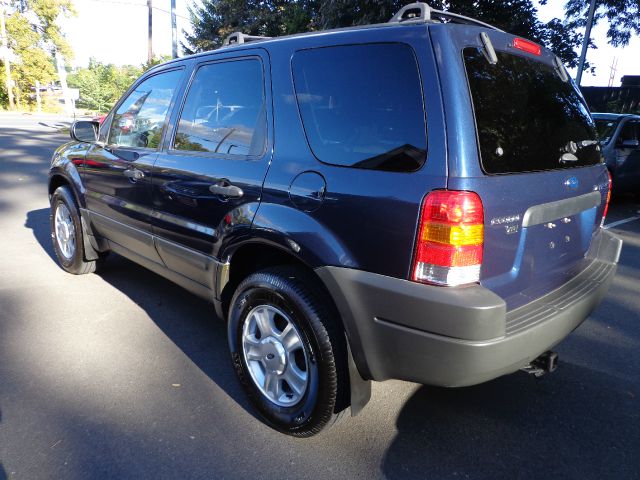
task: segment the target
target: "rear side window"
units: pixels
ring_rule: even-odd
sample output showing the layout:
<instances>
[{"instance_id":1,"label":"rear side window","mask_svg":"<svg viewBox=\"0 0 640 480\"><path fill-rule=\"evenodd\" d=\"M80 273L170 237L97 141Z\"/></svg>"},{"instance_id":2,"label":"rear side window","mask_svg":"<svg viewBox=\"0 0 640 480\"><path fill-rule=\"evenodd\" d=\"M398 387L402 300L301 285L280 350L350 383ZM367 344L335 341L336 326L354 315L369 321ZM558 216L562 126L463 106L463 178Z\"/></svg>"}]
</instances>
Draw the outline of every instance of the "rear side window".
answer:
<instances>
[{"instance_id":1,"label":"rear side window","mask_svg":"<svg viewBox=\"0 0 640 480\"><path fill-rule=\"evenodd\" d=\"M324 163L351 167L404 172L418 170L426 159L426 131L421 83L415 56L411 47L403 44L369 44L321 48L300 51L295 54L292 64L297 101L309 144L315 156Z\"/></svg>"},{"instance_id":2,"label":"rear side window","mask_svg":"<svg viewBox=\"0 0 640 480\"><path fill-rule=\"evenodd\" d=\"M219 62L201 66L197 71L188 92L175 137L173 149L180 150L239 156L259 156L264 152L266 136L266 117L263 73L261 61L256 58Z\"/></svg>"},{"instance_id":3,"label":"rear side window","mask_svg":"<svg viewBox=\"0 0 640 480\"><path fill-rule=\"evenodd\" d=\"M563 82L553 68L535 60L498 51L498 62L494 66L489 63L478 48L466 48L463 52L475 114L482 166L485 172L490 174L549 170L593 165L602 161L595 126L581 97L570 82Z\"/></svg>"}]
</instances>

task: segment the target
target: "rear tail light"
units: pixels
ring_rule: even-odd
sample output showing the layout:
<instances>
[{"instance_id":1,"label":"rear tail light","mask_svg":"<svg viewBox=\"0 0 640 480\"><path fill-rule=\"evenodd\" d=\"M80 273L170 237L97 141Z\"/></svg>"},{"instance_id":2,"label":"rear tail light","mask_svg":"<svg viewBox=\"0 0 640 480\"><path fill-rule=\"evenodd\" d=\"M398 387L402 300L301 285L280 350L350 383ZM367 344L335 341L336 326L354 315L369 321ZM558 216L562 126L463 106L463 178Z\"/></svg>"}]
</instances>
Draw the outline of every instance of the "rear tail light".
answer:
<instances>
[{"instance_id":1,"label":"rear tail light","mask_svg":"<svg viewBox=\"0 0 640 480\"><path fill-rule=\"evenodd\" d=\"M521 38L514 38L512 45L515 48L537 56L541 56L541 46L535 43L525 39Z\"/></svg>"},{"instance_id":2,"label":"rear tail light","mask_svg":"<svg viewBox=\"0 0 640 480\"><path fill-rule=\"evenodd\" d=\"M418 235L416 242L411 279L418 282L447 286L452 286L478 282L483 255L484 227L484 217L481 199L476 193L467 191L436 190L427 195L422 205Z\"/></svg>"},{"instance_id":3,"label":"rear tail light","mask_svg":"<svg viewBox=\"0 0 640 480\"><path fill-rule=\"evenodd\" d=\"M608 212L609 205L611 197L612 185L612 178L611 173L607 170L608 176L608 190L606 198L606 202L605 205L601 222L601 226L603 226L605 221L606 216Z\"/></svg>"}]
</instances>

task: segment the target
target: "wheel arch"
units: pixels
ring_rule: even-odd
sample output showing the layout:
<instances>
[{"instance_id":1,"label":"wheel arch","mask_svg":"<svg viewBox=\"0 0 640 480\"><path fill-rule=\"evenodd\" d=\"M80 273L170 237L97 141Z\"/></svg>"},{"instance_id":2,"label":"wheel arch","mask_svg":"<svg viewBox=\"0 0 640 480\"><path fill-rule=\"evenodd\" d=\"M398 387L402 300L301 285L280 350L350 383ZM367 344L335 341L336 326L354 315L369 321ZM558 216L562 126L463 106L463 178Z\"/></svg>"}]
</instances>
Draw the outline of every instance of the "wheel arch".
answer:
<instances>
[{"instance_id":1,"label":"wheel arch","mask_svg":"<svg viewBox=\"0 0 640 480\"><path fill-rule=\"evenodd\" d=\"M218 280L226 279L226 283L220 291L220 298L216 305L220 310L218 314L226 321L231 300L238 285L252 273L270 267L285 265L297 266L306 270L312 277L325 296L331 303L339 324L345 335L348 355L347 362L349 381L350 401L352 416L357 415L368 402L371 396L371 380L365 380L361 372L368 370L364 365L358 366L352 353L353 346L345 323L341 317L334 300L324 282L316 272L313 266L289 249L280 244L262 239L254 239L238 246L220 268L227 270L225 275L219 276Z\"/></svg>"}]
</instances>

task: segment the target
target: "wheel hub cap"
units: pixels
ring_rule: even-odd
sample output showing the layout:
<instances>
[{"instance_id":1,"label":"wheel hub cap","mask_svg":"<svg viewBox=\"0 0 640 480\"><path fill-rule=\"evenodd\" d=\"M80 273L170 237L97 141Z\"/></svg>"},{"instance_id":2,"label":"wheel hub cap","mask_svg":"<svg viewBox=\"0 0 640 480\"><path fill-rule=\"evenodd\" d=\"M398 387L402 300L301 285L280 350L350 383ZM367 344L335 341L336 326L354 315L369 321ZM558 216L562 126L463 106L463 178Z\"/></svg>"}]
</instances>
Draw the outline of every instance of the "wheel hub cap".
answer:
<instances>
[{"instance_id":1,"label":"wheel hub cap","mask_svg":"<svg viewBox=\"0 0 640 480\"><path fill-rule=\"evenodd\" d=\"M71 259L75 252L75 229L70 211L65 204L59 203L56 209L54 220L55 239L59 249L63 256L67 259Z\"/></svg>"},{"instance_id":2,"label":"wheel hub cap","mask_svg":"<svg viewBox=\"0 0 640 480\"><path fill-rule=\"evenodd\" d=\"M244 359L253 382L267 399L280 406L292 406L301 400L307 390L309 374L308 355L301 337L297 329L288 316L276 307L269 305L260 305L249 312L244 322L242 334L242 347Z\"/></svg>"}]
</instances>

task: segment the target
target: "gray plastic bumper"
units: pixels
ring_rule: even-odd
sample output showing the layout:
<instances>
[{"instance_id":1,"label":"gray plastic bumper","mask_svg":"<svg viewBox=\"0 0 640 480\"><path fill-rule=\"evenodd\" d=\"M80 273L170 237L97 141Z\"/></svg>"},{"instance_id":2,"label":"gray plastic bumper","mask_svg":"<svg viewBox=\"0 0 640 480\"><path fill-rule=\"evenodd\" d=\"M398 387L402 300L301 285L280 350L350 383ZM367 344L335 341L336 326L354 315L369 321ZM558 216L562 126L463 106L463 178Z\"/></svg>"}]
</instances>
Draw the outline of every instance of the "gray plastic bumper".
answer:
<instances>
[{"instance_id":1,"label":"gray plastic bumper","mask_svg":"<svg viewBox=\"0 0 640 480\"><path fill-rule=\"evenodd\" d=\"M583 322L604 296L615 273L622 241L607 231L599 230L586 257L592 260L587 268L563 286L528 304L507 313L504 300L480 285L457 288L447 288L424 285L399 279L341 267L324 267L316 270L330 292L342 316L356 365L364 379L383 380L393 378L440 386L463 386L476 384L516 371L559 342Z\"/></svg>"}]
</instances>

